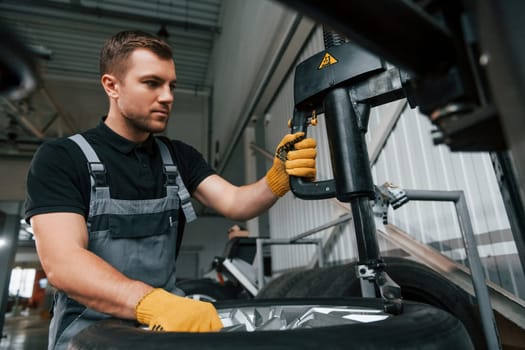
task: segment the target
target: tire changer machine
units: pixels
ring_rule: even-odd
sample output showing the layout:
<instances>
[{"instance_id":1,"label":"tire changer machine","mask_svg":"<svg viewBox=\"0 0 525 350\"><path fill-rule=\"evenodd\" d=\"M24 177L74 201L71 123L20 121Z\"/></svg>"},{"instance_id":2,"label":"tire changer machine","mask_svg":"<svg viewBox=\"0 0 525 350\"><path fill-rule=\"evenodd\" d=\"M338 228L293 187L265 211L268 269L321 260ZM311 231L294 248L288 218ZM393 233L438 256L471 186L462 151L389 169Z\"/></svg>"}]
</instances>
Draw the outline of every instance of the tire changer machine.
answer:
<instances>
[{"instance_id":1,"label":"tire changer machine","mask_svg":"<svg viewBox=\"0 0 525 350\"><path fill-rule=\"evenodd\" d=\"M406 97L412 109L418 106L428 109L438 91L434 89L419 89L417 80L405 71L388 65L385 61L352 43L333 31L325 28L323 32L324 36L325 50L303 61L296 67L294 83L294 112L290 124L292 133L302 131L306 133L308 125L317 125L317 116L324 113L334 179L308 182L296 177L291 177L291 188L296 197L308 200L323 199L336 197L340 202L350 203L355 230L359 261L355 272L360 279L362 297L382 298L385 312L396 315L402 312L402 296L400 287L385 272L386 265L381 258L377 238L375 220L371 202L381 193L389 192L389 203L397 208L412 198L402 191L388 191L388 187L374 187L365 138L371 108ZM473 271L473 279L484 330L490 349L499 348L497 331L482 271ZM448 86L450 94L458 94L463 92L457 78L453 76L445 79L440 90ZM476 252L468 257L470 264L480 266L479 257ZM292 149L294 145L285 145L284 148Z\"/></svg>"}]
</instances>

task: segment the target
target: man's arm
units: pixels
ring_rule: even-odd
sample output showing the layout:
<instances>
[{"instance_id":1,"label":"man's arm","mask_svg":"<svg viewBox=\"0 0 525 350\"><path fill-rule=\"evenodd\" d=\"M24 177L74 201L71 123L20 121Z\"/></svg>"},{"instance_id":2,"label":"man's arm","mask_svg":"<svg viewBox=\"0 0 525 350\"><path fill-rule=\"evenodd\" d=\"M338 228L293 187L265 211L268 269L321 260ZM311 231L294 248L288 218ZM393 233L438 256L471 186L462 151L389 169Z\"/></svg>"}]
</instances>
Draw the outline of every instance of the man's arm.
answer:
<instances>
[{"instance_id":1,"label":"man's arm","mask_svg":"<svg viewBox=\"0 0 525 350\"><path fill-rule=\"evenodd\" d=\"M55 287L65 292L72 298L92 309L121 318L135 319L135 308L140 299L154 288L142 282L129 279L106 262L86 249L88 242L88 234L84 216L74 213L49 213L36 215L30 219L34 232L37 251L44 270L50 283Z\"/></svg>"},{"instance_id":2,"label":"man's arm","mask_svg":"<svg viewBox=\"0 0 525 350\"><path fill-rule=\"evenodd\" d=\"M211 175L202 181L197 188L193 195L198 200L203 204L218 211L220 213L230 219L241 221L252 218L262 213L273 205L279 197L270 190L265 177L252 184L243 186L236 186L230 183L218 175Z\"/></svg>"},{"instance_id":3,"label":"man's arm","mask_svg":"<svg viewBox=\"0 0 525 350\"><path fill-rule=\"evenodd\" d=\"M217 175L212 175L203 180L197 187L193 194L195 198L205 205L214 209L223 215L234 220L245 220L255 217L269 208L290 189L289 182L289 175L304 177L309 180L314 180L316 175L315 159L316 155L316 144L314 139L304 139L304 132L289 134L284 137L277 147L273 164L266 176L253 184L242 186L235 186Z\"/></svg>"},{"instance_id":4,"label":"man's arm","mask_svg":"<svg viewBox=\"0 0 525 350\"><path fill-rule=\"evenodd\" d=\"M88 241L88 235L83 216L73 213L51 213L36 215L31 219L35 236L37 250L43 267L51 284L87 307L119 318L134 319L154 330L193 332L206 332L220 330L222 324L213 306L208 303L177 296L159 288L154 288L142 282L129 279L106 262L86 249Z\"/></svg>"}]
</instances>

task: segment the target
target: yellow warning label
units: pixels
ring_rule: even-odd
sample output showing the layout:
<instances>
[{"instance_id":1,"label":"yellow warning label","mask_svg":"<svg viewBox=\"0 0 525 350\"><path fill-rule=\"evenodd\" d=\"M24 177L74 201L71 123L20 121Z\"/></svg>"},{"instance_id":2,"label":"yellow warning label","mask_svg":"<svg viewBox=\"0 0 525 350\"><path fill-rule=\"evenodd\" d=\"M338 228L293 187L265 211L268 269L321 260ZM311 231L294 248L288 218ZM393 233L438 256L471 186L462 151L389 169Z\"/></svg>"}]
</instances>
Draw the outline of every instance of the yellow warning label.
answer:
<instances>
[{"instance_id":1,"label":"yellow warning label","mask_svg":"<svg viewBox=\"0 0 525 350\"><path fill-rule=\"evenodd\" d=\"M318 68L318 69L322 69L327 66L334 64L338 62L338 60L330 54L331 53L326 52Z\"/></svg>"}]
</instances>

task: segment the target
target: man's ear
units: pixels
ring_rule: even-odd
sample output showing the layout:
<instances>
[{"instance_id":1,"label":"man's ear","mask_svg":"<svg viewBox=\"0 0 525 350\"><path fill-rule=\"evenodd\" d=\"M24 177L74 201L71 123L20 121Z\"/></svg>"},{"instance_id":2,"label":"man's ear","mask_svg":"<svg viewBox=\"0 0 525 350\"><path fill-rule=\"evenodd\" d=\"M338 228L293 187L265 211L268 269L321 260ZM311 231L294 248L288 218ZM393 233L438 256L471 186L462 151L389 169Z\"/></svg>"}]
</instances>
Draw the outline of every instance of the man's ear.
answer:
<instances>
[{"instance_id":1,"label":"man's ear","mask_svg":"<svg viewBox=\"0 0 525 350\"><path fill-rule=\"evenodd\" d=\"M110 98L114 98L118 97L118 81L116 77L110 74L104 74L101 78L101 83L106 93Z\"/></svg>"}]
</instances>

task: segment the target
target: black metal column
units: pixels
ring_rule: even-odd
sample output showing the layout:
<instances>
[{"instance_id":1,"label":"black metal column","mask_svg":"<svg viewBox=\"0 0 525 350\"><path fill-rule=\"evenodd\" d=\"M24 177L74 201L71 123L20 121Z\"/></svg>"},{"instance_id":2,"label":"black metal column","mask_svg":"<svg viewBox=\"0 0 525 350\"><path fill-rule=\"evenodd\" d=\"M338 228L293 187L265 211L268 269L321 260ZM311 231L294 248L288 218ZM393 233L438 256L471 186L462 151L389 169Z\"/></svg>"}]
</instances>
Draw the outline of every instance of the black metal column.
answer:
<instances>
[{"instance_id":1,"label":"black metal column","mask_svg":"<svg viewBox=\"0 0 525 350\"><path fill-rule=\"evenodd\" d=\"M496 176L503 200L506 212L517 249L522 268L525 272L525 209L522 200L522 190L519 185L512 159L509 152L492 152L490 155L492 160Z\"/></svg>"},{"instance_id":2,"label":"black metal column","mask_svg":"<svg viewBox=\"0 0 525 350\"><path fill-rule=\"evenodd\" d=\"M356 239L359 257L359 262L364 262L379 258L379 248L377 239L375 223L373 219L373 213L370 204L369 199L365 197L351 199L352 216L356 233Z\"/></svg>"},{"instance_id":3,"label":"black metal column","mask_svg":"<svg viewBox=\"0 0 525 350\"><path fill-rule=\"evenodd\" d=\"M358 116L355 111L347 89L343 88L335 88L327 94L324 103L327 133L336 185L336 197L343 202L350 202L353 216L359 255L359 260L364 262L379 258L379 249L377 241L375 223L369 201L374 196L374 189L365 137L366 124L360 122L368 116Z\"/></svg>"},{"instance_id":4,"label":"black metal column","mask_svg":"<svg viewBox=\"0 0 525 350\"><path fill-rule=\"evenodd\" d=\"M8 291L12 267L17 247L19 227L20 225L19 221L20 219L18 214L8 214L0 210L0 293L1 291L0 300L0 334L3 334L3 329L7 305Z\"/></svg>"}]
</instances>

